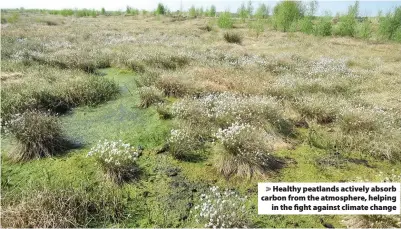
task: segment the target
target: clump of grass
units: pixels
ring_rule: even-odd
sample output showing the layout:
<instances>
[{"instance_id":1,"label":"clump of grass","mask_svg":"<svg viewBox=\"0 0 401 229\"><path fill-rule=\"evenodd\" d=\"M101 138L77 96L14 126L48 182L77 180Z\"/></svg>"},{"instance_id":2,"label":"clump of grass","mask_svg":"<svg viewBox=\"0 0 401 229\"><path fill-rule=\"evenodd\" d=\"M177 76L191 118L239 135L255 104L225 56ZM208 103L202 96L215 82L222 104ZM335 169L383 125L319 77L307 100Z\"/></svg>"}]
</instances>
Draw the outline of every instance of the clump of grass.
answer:
<instances>
[{"instance_id":1,"label":"clump of grass","mask_svg":"<svg viewBox=\"0 0 401 229\"><path fill-rule=\"evenodd\" d=\"M46 19L48 20L43 20L42 22L49 26L57 26L59 23L57 21Z\"/></svg>"},{"instance_id":2,"label":"clump of grass","mask_svg":"<svg viewBox=\"0 0 401 229\"><path fill-rule=\"evenodd\" d=\"M143 62L147 65L157 68L168 70L175 70L189 64L190 60L187 56L174 55L168 56L164 56L156 55L158 56L149 57L144 59Z\"/></svg>"},{"instance_id":3,"label":"clump of grass","mask_svg":"<svg viewBox=\"0 0 401 229\"><path fill-rule=\"evenodd\" d=\"M218 27L225 29L228 29L233 28L233 21L231 17L231 13L229 12L224 12L220 14L217 23Z\"/></svg>"},{"instance_id":4,"label":"clump of grass","mask_svg":"<svg viewBox=\"0 0 401 229\"><path fill-rule=\"evenodd\" d=\"M158 89L159 87L163 92L165 96L169 96L182 97L186 95L191 94L193 90L192 86L186 81L184 81L179 77L171 75L162 75L156 80L155 85Z\"/></svg>"},{"instance_id":5,"label":"clump of grass","mask_svg":"<svg viewBox=\"0 0 401 229\"><path fill-rule=\"evenodd\" d=\"M100 185L93 187L78 186L77 188L70 185L58 185L54 187L43 186L39 188L33 188L23 192L8 203L3 202L2 209L2 226L16 228L29 228L38 227L45 228L54 227L58 228L81 227L87 227L94 226L92 222L96 221L98 225L102 225L106 227L106 224L112 222L116 223L121 222L124 218L124 211L126 207L126 202L123 196L123 192L117 189ZM91 189L97 190L92 192L86 191Z\"/></svg>"},{"instance_id":6,"label":"clump of grass","mask_svg":"<svg viewBox=\"0 0 401 229\"><path fill-rule=\"evenodd\" d=\"M108 79L102 77L96 76L88 76L76 81L70 82L65 84L62 89L63 93L62 96L69 104L73 104L73 106L84 105L94 106L111 99L115 97L119 92L119 86L114 82Z\"/></svg>"},{"instance_id":7,"label":"clump of grass","mask_svg":"<svg viewBox=\"0 0 401 229\"><path fill-rule=\"evenodd\" d=\"M242 38L239 34L235 33L228 32L224 33L224 38L227 42L232 43L241 44L242 40Z\"/></svg>"},{"instance_id":8,"label":"clump of grass","mask_svg":"<svg viewBox=\"0 0 401 229\"><path fill-rule=\"evenodd\" d=\"M140 99L141 100L140 107L145 108L146 108L152 105L152 104L159 103L164 101L163 94L163 92L153 86L149 86L151 87L142 87L139 89L139 93Z\"/></svg>"},{"instance_id":9,"label":"clump of grass","mask_svg":"<svg viewBox=\"0 0 401 229\"><path fill-rule=\"evenodd\" d=\"M28 111L20 115L15 115L13 119L6 123L6 129L12 136L16 142L15 147L10 153L11 158L16 161L25 161L37 158L48 157L57 153L66 148L66 142L63 137L61 126L57 118L48 114L34 110L32 111Z\"/></svg>"},{"instance_id":10,"label":"clump of grass","mask_svg":"<svg viewBox=\"0 0 401 229\"><path fill-rule=\"evenodd\" d=\"M213 30L213 27L210 25L207 25L199 27L199 29L209 32Z\"/></svg>"},{"instance_id":11,"label":"clump of grass","mask_svg":"<svg viewBox=\"0 0 401 229\"><path fill-rule=\"evenodd\" d=\"M221 129L216 133L216 137L223 147L215 149L215 156L214 165L219 172L228 177L234 175L242 177L247 177L249 178L255 175L263 175L268 171L274 170L279 168L283 165L270 154L273 152L273 146L274 137L268 134L262 130L258 130L248 124L233 123L231 126L226 129Z\"/></svg>"},{"instance_id":12,"label":"clump of grass","mask_svg":"<svg viewBox=\"0 0 401 229\"><path fill-rule=\"evenodd\" d=\"M137 76L134 80L138 87L149 87L155 84L158 79L159 79L160 75L160 73L152 71L146 71L146 72Z\"/></svg>"},{"instance_id":13,"label":"clump of grass","mask_svg":"<svg viewBox=\"0 0 401 229\"><path fill-rule=\"evenodd\" d=\"M173 116L172 112L171 112L169 107L164 103L160 103L156 106L156 110L158 113L160 118L165 119L169 119L173 118Z\"/></svg>"},{"instance_id":14,"label":"clump of grass","mask_svg":"<svg viewBox=\"0 0 401 229\"><path fill-rule=\"evenodd\" d=\"M130 69L137 73L144 73L146 71L146 67L144 63L141 61L136 60L132 59L131 59L124 61L124 65Z\"/></svg>"},{"instance_id":15,"label":"clump of grass","mask_svg":"<svg viewBox=\"0 0 401 229\"><path fill-rule=\"evenodd\" d=\"M200 148L201 144L201 143L194 132L189 130L188 128L182 128L180 129L172 129L171 132L170 137L168 141L169 147L169 151L174 158L182 160L187 160L191 158L194 153L194 151Z\"/></svg>"},{"instance_id":16,"label":"clump of grass","mask_svg":"<svg viewBox=\"0 0 401 229\"><path fill-rule=\"evenodd\" d=\"M202 223L200 227L211 228L246 228L250 226L249 214L247 214L246 203L247 199L246 197L242 197L236 192L232 190L219 190L219 187L215 186L210 188L210 190L201 194L199 200L199 204L195 206L193 213L195 218L197 222ZM232 216L235 214L235 217Z\"/></svg>"},{"instance_id":17,"label":"clump of grass","mask_svg":"<svg viewBox=\"0 0 401 229\"><path fill-rule=\"evenodd\" d=\"M135 162L140 155L141 152L135 150L129 145L131 144L126 144L121 141L108 141L106 140L102 142L100 141L96 146L92 147L88 155L90 157L94 157L105 173L108 179L120 185L122 182L130 180L136 176L139 170Z\"/></svg>"},{"instance_id":18,"label":"clump of grass","mask_svg":"<svg viewBox=\"0 0 401 229\"><path fill-rule=\"evenodd\" d=\"M303 116L314 119L320 124L326 124L334 122L337 118L338 114L340 110L339 103L337 99L326 95L321 93L306 95L298 98L294 105Z\"/></svg>"}]
</instances>

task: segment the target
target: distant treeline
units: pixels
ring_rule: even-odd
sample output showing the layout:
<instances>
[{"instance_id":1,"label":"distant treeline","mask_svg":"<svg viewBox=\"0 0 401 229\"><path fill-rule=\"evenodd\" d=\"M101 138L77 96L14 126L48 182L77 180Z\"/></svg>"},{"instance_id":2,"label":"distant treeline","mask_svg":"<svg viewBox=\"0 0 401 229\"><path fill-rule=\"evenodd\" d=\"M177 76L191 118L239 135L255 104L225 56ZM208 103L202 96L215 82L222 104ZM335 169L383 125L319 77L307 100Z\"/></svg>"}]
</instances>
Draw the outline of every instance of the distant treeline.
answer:
<instances>
[{"instance_id":1,"label":"distant treeline","mask_svg":"<svg viewBox=\"0 0 401 229\"><path fill-rule=\"evenodd\" d=\"M142 10L127 6L125 10L115 11L109 11L104 8L100 10L88 9L67 9L57 10L35 9L2 9L2 12L14 12L13 16L9 18L10 22L18 20L16 13L27 12L33 12L45 14L82 17L95 17L101 15L108 16L129 15L127 16L145 15L163 15L175 17L195 18L200 17L218 17L217 25L221 28L232 28L235 20L239 20L243 23L248 22L248 26L252 29L256 29L258 34L264 31L264 26L269 25L276 30L286 32L301 32L321 36L346 36L367 39L371 38L401 41L401 6L389 11L384 15L380 11L376 17L361 17L359 14L359 1L349 7L348 12L344 14L337 13L334 17L329 13L324 16L315 16L318 6L318 2L314 1L306 2L284 0L276 4L272 10L262 2L256 8L251 1L241 4L236 13L228 12L230 11L217 12L215 5L206 8L191 6L188 11L172 11L165 5L159 3L156 9L152 11ZM8 19L2 16L2 23L6 23Z\"/></svg>"}]
</instances>

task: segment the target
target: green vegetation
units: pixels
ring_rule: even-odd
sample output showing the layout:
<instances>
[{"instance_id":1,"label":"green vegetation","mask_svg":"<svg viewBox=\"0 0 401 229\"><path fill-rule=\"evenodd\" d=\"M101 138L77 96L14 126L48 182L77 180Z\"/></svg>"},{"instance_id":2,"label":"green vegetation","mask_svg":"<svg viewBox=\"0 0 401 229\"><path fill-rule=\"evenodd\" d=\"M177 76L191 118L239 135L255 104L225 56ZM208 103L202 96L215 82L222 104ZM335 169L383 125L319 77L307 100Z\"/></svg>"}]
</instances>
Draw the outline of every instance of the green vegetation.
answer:
<instances>
[{"instance_id":1,"label":"green vegetation","mask_svg":"<svg viewBox=\"0 0 401 229\"><path fill-rule=\"evenodd\" d=\"M303 16L302 7L300 2L292 1L282 1L275 6L273 16L273 26L274 28L285 32L289 30L292 23L295 22Z\"/></svg>"},{"instance_id":2,"label":"green vegetation","mask_svg":"<svg viewBox=\"0 0 401 229\"><path fill-rule=\"evenodd\" d=\"M401 7L394 8L394 12L389 12L384 18L380 18L380 26L379 30L380 34L386 38L386 39L393 40L401 41Z\"/></svg>"},{"instance_id":3,"label":"green vegetation","mask_svg":"<svg viewBox=\"0 0 401 229\"><path fill-rule=\"evenodd\" d=\"M399 216L320 216L310 215L270 216L257 214L257 182L378 182L399 181L401 152L399 73L401 69L400 43L384 41L397 39L397 29L389 38L381 31L384 20L392 29L398 22L386 18L353 18L350 22L355 38L328 37L339 31L347 14L334 19L328 14L324 17L315 16L316 2L306 4L282 2L268 17L268 6L259 5L254 13L252 1L244 5L247 15L242 23L229 12L219 13L215 19L216 7L205 10L193 7L192 12L196 19L188 17L189 12L169 12L165 6L152 13L130 9L123 12L102 10L94 13L105 15L94 18L87 14L78 19L74 16L78 10L73 10L64 17L59 10L51 14L45 10L2 10L2 17L7 18L19 12L19 21L2 27L1 52L2 145L1 154L2 227L164 227L281 227L321 228L324 221L336 227L397 227L400 222ZM287 33L271 30L274 24L278 30L304 33ZM210 208L219 208L211 214Z\"/></svg>"},{"instance_id":4,"label":"green vegetation","mask_svg":"<svg viewBox=\"0 0 401 229\"><path fill-rule=\"evenodd\" d=\"M18 114L13 117L13 119L6 123L6 131L11 134L15 143L15 149L11 151L9 156L16 161L26 161L32 159L51 156L62 150L66 147L60 124L57 119L57 118L47 114L36 111L27 111L20 115Z\"/></svg>"},{"instance_id":5,"label":"green vegetation","mask_svg":"<svg viewBox=\"0 0 401 229\"><path fill-rule=\"evenodd\" d=\"M230 43L234 43L241 44L242 40L242 37L238 34L229 32L225 32L227 33L224 33L224 38L226 41Z\"/></svg>"},{"instance_id":6,"label":"green vegetation","mask_svg":"<svg viewBox=\"0 0 401 229\"><path fill-rule=\"evenodd\" d=\"M233 21L231 17L231 13L227 11L222 13L219 16L217 23L220 28L227 29L233 28Z\"/></svg>"},{"instance_id":7,"label":"green vegetation","mask_svg":"<svg viewBox=\"0 0 401 229\"><path fill-rule=\"evenodd\" d=\"M158 15L162 15L166 14L166 7L161 3L159 3L155 12L157 16Z\"/></svg>"}]
</instances>

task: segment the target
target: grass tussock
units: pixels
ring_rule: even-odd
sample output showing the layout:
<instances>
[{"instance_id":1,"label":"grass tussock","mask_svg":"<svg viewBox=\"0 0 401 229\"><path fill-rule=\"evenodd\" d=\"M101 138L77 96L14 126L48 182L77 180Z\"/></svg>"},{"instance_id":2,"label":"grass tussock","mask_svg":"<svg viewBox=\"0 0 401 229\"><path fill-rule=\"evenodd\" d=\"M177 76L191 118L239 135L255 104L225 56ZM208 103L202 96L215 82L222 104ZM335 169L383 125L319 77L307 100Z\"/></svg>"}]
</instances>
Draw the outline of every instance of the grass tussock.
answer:
<instances>
[{"instance_id":1,"label":"grass tussock","mask_svg":"<svg viewBox=\"0 0 401 229\"><path fill-rule=\"evenodd\" d=\"M2 220L1 227L27 228L35 227L48 228L90 227L96 220L99 226L105 222L118 222L125 218L124 213L126 202L123 197L123 192L114 188L103 186L96 187L96 191L86 191L91 189L82 186L75 188L66 185L63 187L42 187L23 192L19 197L12 201L9 201L2 206Z\"/></svg>"},{"instance_id":2,"label":"grass tussock","mask_svg":"<svg viewBox=\"0 0 401 229\"><path fill-rule=\"evenodd\" d=\"M226 129L221 129L215 134L220 144L222 144L223 148L217 146L217 151L215 152L214 167L222 174L228 177L234 175L242 177L249 177L261 175L265 175L266 172L281 168L283 163L273 157L272 153L273 151L273 147L274 137L268 134L262 130L258 130L250 125L234 123Z\"/></svg>"},{"instance_id":3,"label":"grass tussock","mask_svg":"<svg viewBox=\"0 0 401 229\"><path fill-rule=\"evenodd\" d=\"M240 44L242 43L242 38L239 34L228 32L224 33L224 36L223 36L225 40L229 43L233 43Z\"/></svg>"},{"instance_id":4,"label":"grass tussock","mask_svg":"<svg viewBox=\"0 0 401 229\"><path fill-rule=\"evenodd\" d=\"M48 157L53 155L66 147L66 142L63 137L61 126L57 118L48 114L37 111L28 111L22 114L14 116L15 118L6 123L6 129L8 133L10 133L15 141L15 148L11 151L9 156L16 161L26 161L37 158Z\"/></svg>"},{"instance_id":5,"label":"grass tussock","mask_svg":"<svg viewBox=\"0 0 401 229\"><path fill-rule=\"evenodd\" d=\"M151 87L141 87L139 90L139 94L141 102L140 103L140 107L145 108L146 108L156 103L160 103L164 101L163 94L163 92L153 86L149 86Z\"/></svg>"},{"instance_id":6,"label":"grass tussock","mask_svg":"<svg viewBox=\"0 0 401 229\"><path fill-rule=\"evenodd\" d=\"M22 81L15 83L4 83L1 91L2 101L2 108L1 113L3 122L9 120L13 114L22 113L26 110L35 109L47 111L54 113L64 113L74 107L81 105L86 105L93 106L113 98L119 93L119 88L117 84L112 81L99 76L85 75L81 73L66 71L56 71L48 75L50 81L56 80L56 83L50 83L42 79L35 79L36 73L32 72Z\"/></svg>"},{"instance_id":7,"label":"grass tussock","mask_svg":"<svg viewBox=\"0 0 401 229\"><path fill-rule=\"evenodd\" d=\"M141 154L141 150L135 150L130 144L124 143L120 140L121 141L112 141L104 140L103 142L99 141L99 143L93 147L91 149L87 155L89 157L94 157L96 161L101 167L105 174L108 179L115 183L120 184L126 181L129 181L137 177L139 173L139 169L136 163L136 161Z\"/></svg>"}]
</instances>

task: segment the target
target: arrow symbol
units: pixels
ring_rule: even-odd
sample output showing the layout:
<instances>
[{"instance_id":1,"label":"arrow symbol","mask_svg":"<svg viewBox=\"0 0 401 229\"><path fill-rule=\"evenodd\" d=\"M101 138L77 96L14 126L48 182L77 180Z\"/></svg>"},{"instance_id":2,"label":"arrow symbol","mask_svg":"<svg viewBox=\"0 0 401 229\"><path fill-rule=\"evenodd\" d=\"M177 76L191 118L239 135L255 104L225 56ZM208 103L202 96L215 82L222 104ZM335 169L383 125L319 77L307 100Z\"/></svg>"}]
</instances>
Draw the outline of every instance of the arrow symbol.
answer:
<instances>
[{"instance_id":1,"label":"arrow symbol","mask_svg":"<svg viewBox=\"0 0 401 229\"><path fill-rule=\"evenodd\" d=\"M266 187L266 191L270 191L272 189L270 187Z\"/></svg>"}]
</instances>

